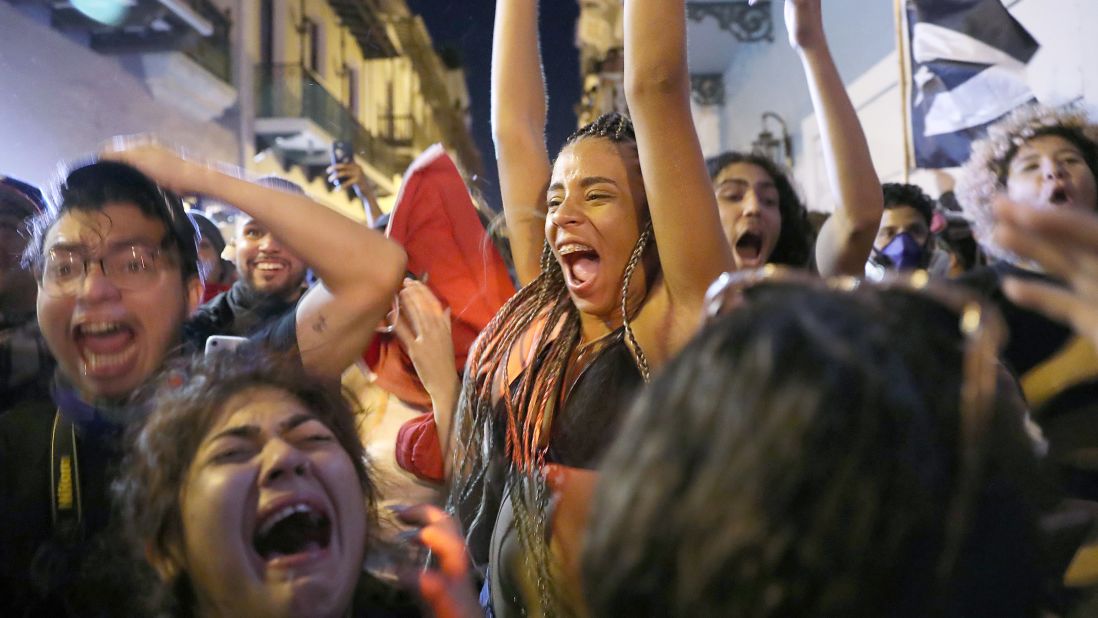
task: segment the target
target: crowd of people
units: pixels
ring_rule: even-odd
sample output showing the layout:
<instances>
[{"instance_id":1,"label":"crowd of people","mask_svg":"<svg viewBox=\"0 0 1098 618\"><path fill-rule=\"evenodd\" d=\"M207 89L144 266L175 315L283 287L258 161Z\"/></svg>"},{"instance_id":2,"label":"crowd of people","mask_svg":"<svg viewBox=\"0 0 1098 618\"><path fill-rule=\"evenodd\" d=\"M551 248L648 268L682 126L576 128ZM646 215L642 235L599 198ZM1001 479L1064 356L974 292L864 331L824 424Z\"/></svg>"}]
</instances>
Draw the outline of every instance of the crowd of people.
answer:
<instances>
[{"instance_id":1,"label":"crowd of people","mask_svg":"<svg viewBox=\"0 0 1098 618\"><path fill-rule=\"evenodd\" d=\"M1025 105L990 127L956 180L936 201L914 185L880 184L863 131L829 51L818 0L785 0L786 27L809 86L835 211L816 231L789 171L760 155L735 151L704 159L690 110L683 0L624 2L624 82L629 114L609 113L578 129L555 154L544 144L548 92L541 67L537 0L497 0L492 69L492 125L510 250L497 250L459 170L441 147L431 147L409 166L393 211L384 214L355 162L327 169L333 186L354 189L365 205L366 226L328 208L284 178L249 176L141 137L117 138L94 155L70 163L45 193L12 177L0 180L0 606L10 616L817 616L1086 616L1098 611L1098 421L1098 128L1081 109ZM183 201L196 197L237 211L229 226Z\"/></svg>"}]
</instances>

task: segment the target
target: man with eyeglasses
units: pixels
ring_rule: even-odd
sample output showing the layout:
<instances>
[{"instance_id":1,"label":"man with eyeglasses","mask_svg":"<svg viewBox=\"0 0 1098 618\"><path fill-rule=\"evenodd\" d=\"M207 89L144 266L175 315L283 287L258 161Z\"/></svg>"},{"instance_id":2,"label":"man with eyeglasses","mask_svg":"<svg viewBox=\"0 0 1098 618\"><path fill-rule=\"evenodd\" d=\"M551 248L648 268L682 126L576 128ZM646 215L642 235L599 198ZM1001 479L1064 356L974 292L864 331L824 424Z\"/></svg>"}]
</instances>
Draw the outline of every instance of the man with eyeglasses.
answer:
<instances>
[{"instance_id":1,"label":"man with eyeglasses","mask_svg":"<svg viewBox=\"0 0 1098 618\"><path fill-rule=\"evenodd\" d=\"M0 417L0 603L14 615L127 615L130 581L104 561L121 546L111 542L109 481L121 455L121 437L130 421L143 412L140 389L173 355L196 352L193 330L186 321L201 298L195 230L175 194L203 194L236 205L280 235L292 249L308 259L324 281L306 294L293 312L253 337L257 343L294 356L318 379L334 380L363 350L401 282L405 266L404 250L379 234L303 196L259 186L151 144L127 142L102 155L101 161L73 169L59 185L54 208L34 220L27 255L38 277L38 322L58 365L51 398L25 402Z\"/></svg>"}]
</instances>

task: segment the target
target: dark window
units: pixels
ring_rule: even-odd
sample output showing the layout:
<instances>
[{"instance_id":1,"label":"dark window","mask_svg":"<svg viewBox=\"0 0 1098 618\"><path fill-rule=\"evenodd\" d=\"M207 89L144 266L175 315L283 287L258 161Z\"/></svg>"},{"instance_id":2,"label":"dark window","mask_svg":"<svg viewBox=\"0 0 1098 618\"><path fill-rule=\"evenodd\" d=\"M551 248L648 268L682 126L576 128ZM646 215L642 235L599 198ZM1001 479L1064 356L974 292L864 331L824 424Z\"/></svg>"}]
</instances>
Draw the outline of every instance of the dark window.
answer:
<instances>
[{"instance_id":1,"label":"dark window","mask_svg":"<svg viewBox=\"0 0 1098 618\"><path fill-rule=\"evenodd\" d=\"M304 49L305 57L304 59L306 67L317 74L322 74L322 62L320 50L320 27L317 23L307 17L303 23Z\"/></svg>"},{"instance_id":2,"label":"dark window","mask_svg":"<svg viewBox=\"0 0 1098 618\"><path fill-rule=\"evenodd\" d=\"M346 79L347 105L352 114L357 117L359 113L359 83L357 70L348 66L344 66L344 70Z\"/></svg>"},{"instance_id":3,"label":"dark window","mask_svg":"<svg viewBox=\"0 0 1098 618\"><path fill-rule=\"evenodd\" d=\"M260 9L260 62L265 65L269 65L273 63L274 53L274 32L273 23L274 13L273 0L261 0Z\"/></svg>"}]
</instances>

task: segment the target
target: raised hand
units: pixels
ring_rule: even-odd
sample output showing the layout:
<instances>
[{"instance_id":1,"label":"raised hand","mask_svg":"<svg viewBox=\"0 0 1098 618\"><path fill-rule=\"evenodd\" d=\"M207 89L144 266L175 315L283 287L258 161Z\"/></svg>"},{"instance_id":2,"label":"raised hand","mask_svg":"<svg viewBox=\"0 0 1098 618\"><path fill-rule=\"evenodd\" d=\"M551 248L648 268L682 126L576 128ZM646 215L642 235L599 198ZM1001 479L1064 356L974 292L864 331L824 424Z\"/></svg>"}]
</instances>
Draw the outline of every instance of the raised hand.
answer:
<instances>
[{"instance_id":1,"label":"raised hand","mask_svg":"<svg viewBox=\"0 0 1098 618\"><path fill-rule=\"evenodd\" d=\"M186 158L183 154L160 143L152 135L143 135L121 136L113 138L98 154L102 159L122 162L137 168L159 185L177 194L186 195L196 190L195 184L197 175L207 168L205 164Z\"/></svg>"},{"instance_id":2,"label":"raised hand","mask_svg":"<svg viewBox=\"0 0 1098 618\"><path fill-rule=\"evenodd\" d=\"M328 176L328 181L337 188L352 187L358 187L364 191L369 189L363 170L357 163L354 162L334 164L325 169Z\"/></svg>"},{"instance_id":3,"label":"raised hand","mask_svg":"<svg viewBox=\"0 0 1098 618\"><path fill-rule=\"evenodd\" d=\"M460 389L455 362L449 309L444 309L439 301L424 283L406 278L403 287L399 294L399 316L395 324L395 334L410 358L421 382L431 398L436 427L444 460L447 456L451 422Z\"/></svg>"},{"instance_id":4,"label":"raised hand","mask_svg":"<svg viewBox=\"0 0 1098 618\"><path fill-rule=\"evenodd\" d=\"M424 386L432 396L441 391L449 392L457 382L449 310L445 309L426 285L413 279L405 279L399 298L400 314L395 326L395 334L407 352Z\"/></svg>"},{"instance_id":5,"label":"raised hand","mask_svg":"<svg viewBox=\"0 0 1098 618\"><path fill-rule=\"evenodd\" d=\"M1000 245L1018 255L1036 262L1046 273L1065 282L1067 287L1009 277L1004 283L1003 290L1013 302L1070 325L1098 349L1098 212L1072 209L1038 209L1000 198L995 206L998 221L994 238Z\"/></svg>"},{"instance_id":6,"label":"raised hand","mask_svg":"<svg viewBox=\"0 0 1098 618\"><path fill-rule=\"evenodd\" d=\"M821 0L785 0L784 9L784 16L790 44L795 49L811 49L825 43L823 31L821 8ZM757 0L749 0L750 5L756 4Z\"/></svg>"},{"instance_id":7,"label":"raised hand","mask_svg":"<svg viewBox=\"0 0 1098 618\"><path fill-rule=\"evenodd\" d=\"M824 162L832 195L836 201L836 210L820 230L815 249L817 266L821 275L862 275L878 229L883 210L883 197L863 129L829 50L822 22L821 0L785 0L784 13L790 44L799 54L805 73L816 119L820 127Z\"/></svg>"},{"instance_id":8,"label":"raised hand","mask_svg":"<svg viewBox=\"0 0 1098 618\"><path fill-rule=\"evenodd\" d=\"M430 505L419 505L396 510L397 517L403 522L419 528L412 541L431 550L437 559L438 567L415 573L415 587L436 618L467 618L483 616L472 587L472 583L469 577L469 560L467 556L464 540L457 523L438 508Z\"/></svg>"}]
</instances>

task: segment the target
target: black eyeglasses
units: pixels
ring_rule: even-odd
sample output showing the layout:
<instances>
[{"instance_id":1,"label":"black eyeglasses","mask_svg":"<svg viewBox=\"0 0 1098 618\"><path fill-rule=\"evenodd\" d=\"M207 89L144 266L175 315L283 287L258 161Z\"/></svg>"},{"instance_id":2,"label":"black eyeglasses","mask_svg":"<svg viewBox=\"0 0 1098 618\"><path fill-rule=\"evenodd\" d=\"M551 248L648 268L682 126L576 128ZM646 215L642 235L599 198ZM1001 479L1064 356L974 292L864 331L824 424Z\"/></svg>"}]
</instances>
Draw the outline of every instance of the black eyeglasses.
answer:
<instances>
[{"instance_id":1,"label":"black eyeglasses","mask_svg":"<svg viewBox=\"0 0 1098 618\"><path fill-rule=\"evenodd\" d=\"M122 290L132 291L146 288L156 282L161 269L159 263L163 255L162 248L138 244L115 246L99 257L89 257L80 249L54 248L47 251L41 267L40 278L42 290L50 296L59 297L75 295L84 283L88 273L90 264L98 264L102 273L113 285Z\"/></svg>"},{"instance_id":2,"label":"black eyeglasses","mask_svg":"<svg viewBox=\"0 0 1098 618\"><path fill-rule=\"evenodd\" d=\"M850 292L865 288L882 291L910 293L933 301L958 317L958 330L964 342L963 357L963 379L960 396L959 477L948 515L946 548L938 565L940 579L947 579L951 574L967 530L983 468L983 439L995 410L999 361L1006 334L1005 323L999 311L986 300L966 290L933 282L926 271L887 272L881 281L868 281L851 277L818 278L800 270L768 264L761 269L724 273L709 287L703 307L707 323L750 301L745 294L748 289L758 285L785 284Z\"/></svg>"}]
</instances>

